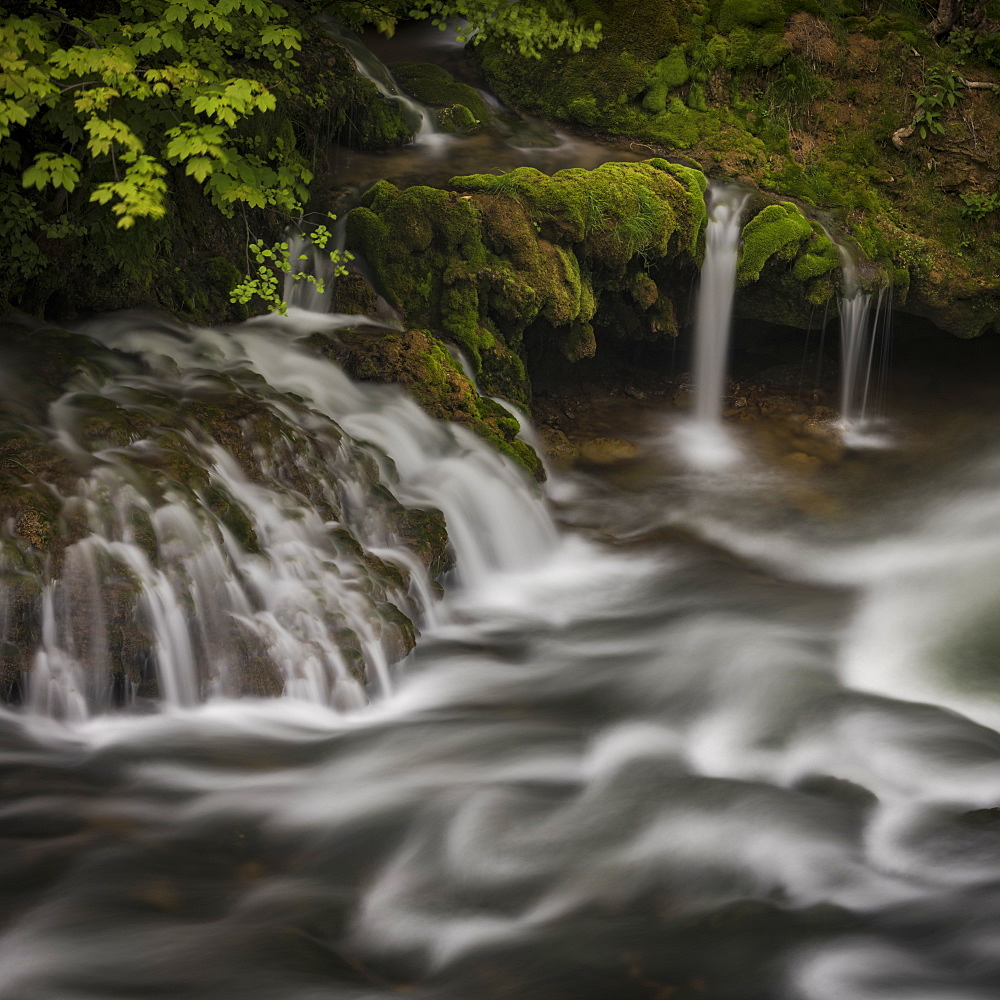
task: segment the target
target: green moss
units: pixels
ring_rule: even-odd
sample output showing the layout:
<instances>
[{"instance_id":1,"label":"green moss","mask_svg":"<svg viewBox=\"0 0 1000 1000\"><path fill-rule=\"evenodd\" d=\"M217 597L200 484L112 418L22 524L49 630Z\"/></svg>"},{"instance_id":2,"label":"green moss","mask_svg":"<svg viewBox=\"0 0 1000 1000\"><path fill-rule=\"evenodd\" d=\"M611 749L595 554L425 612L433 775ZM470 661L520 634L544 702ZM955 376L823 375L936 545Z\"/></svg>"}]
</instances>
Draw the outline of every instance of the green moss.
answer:
<instances>
[{"instance_id":1,"label":"green moss","mask_svg":"<svg viewBox=\"0 0 1000 1000\"><path fill-rule=\"evenodd\" d=\"M665 111L657 116L653 121L650 130L657 140L674 148L683 149L690 148L696 145L701 137L700 123L695 112L688 108L680 98L674 97L669 102Z\"/></svg>"},{"instance_id":2,"label":"green moss","mask_svg":"<svg viewBox=\"0 0 1000 1000\"><path fill-rule=\"evenodd\" d=\"M735 28L746 27L759 28L769 32L777 32L782 30L786 17L785 9L774 0L723 0L718 17L718 27L726 35Z\"/></svg>"},{"instance_id":3,"label":"green moss","mask_svg":"<svg viewBox=\"0 0 1000 1000\"><path fill-rule=\"evenodd\" d=\"M375 315L378 307L376 293L364 275L357 271L349 270L346 274L338 278L334 285L331 298L331 312L354 315Z\"/></svg>"},{"instance_id":4,"label":"green moss","mask_svg":"<svg viewBox=\"0 0 1000 1000\"><path fill-rule=\"evenodd\" d=\"M531 448L515 440L519 427L506 410L488 398L482 397L453 359L442 341L425 330L375 332L360 329L341 331L339 346L318 335L310 339L310 346L322 353L337 357L348 373L359 380L395 383L405 387L425 411L436 418L461 423L522 465L536 479L543 475L540 461Z\"/></svg>"},{"instance_id":5,"label":"green moss","mask_svg":"<svg viewBox=\"0 0 1000 1000\"><path fill-rule=\"evenodd\" d=\"M692 110L703 112L708 112L708 107L704 85L700 83L692 83L688 93L687 104Z\"/></svg>"},{"instance_id":6,"label":"green moss","mask_svg":"<svg viewBox=\"0 0 1000 1000\"><path fill-rule=\"evenodd\" d=\"M792 271L794 277L801 282L811 281L836 269L840 264L840 256L836 247L819 225L813 222L813 234L795 261Z\"/></svg>"},{"instance_id":7,"label":"green moss","mask_svg":"<svg viewBox=\"0 0 1000 1000\"><path fill-rule=\"evenodd\" d=\"M437 580L452 567L454 561L448 545L447 529L444 517L440 510L412 508L404 512L400 527L400 533L403 539L416 553L428 569L432 578Z\"/></svg>"},{"instance_id":8,"label":"green moss","mask_svg":"<svg viewBox=\"0 0 1000 1000\"><path fill-rule=\"evenodd\" d=\"M645 271L640 271L634 275L629 285L629 293L638 305L647 311L655 304L659 297L659 291L656 284Z\"/></svg>"},{"instance_id":9,"label":"green moss","mask_svg":"<svg viewBox=\"0 0 1000 1000\"><path fill-rule=\"evenodd\" d=\"M669 92L684 85L688 81L689 71L683 47L677 46L655 64L650 78L649 87L642 101L642 105L645 110L655 113L664 112Z\"/></svg>"},{"instance_id":10,"label":"green moss","mask_svg":"<svg viewBox=\"0 0 1000 1000\"><path fill-rule=\"evenodd\" d=\"M260 551L257 535L252 522L245 512L224 487L217 483L213 483L203 492L203 502L230 532L245 551L255 553Z\"/></svg>"},{"instance_id":11,"label":"green moss","mask_svg":"<svg viewBox=\"0 0 1000 1000\"><path fill-rule=\"evenodd\" d=\"M461 104L458 104L441 109L438 118L442 131L448 134L472 134L480 129L481 123L468 108Z\"/></svg>"},{"instance_id":12,"label":"green moss","mask_svg":"<svg viewBox=\"0 0 1000 1000\"><path fill-rule=\"evenodd\" d=\"M443 67L428 63L393 63L391 68L396 80L405 91L423 103L441 107L461 106L466 109L470 119L468 124L489 124L490 113L485 101L473 87L459 82Z\"/></svg>"},{"instance_id":13,"label":"green moss","mask_svg":"<svg viewBox=\"0 0 1000 1000\"><path fill-rule=\"evenodd\" d=\"M803 241L812 236L813 232L809 222L794 204L788 202L767 206L759 212L742 228L742 245L737 270L738 281L743 285L758 280L765 264L774 256L788 260L792 259Z\"/></svg>"},{"instance_id":14,"label":"green moss","mask_svg":"<svg viewBox=\"0 0 1000 1000\"><path fill-rule=\"evenodd\" d=\"M669 173L680 181L686 189L688 204L690 213L689 230L692 235L692 240L689 246L692 258L700 263L701 257L700 247L704 230L707 225L707 208L705 197L708 186L708 179L700 169L668 161L661 158L655 158L649 161L652 165Z\"/></svg>"},{"instance_id":15,"label":"green moss","mask_svg":"<svg viewBox=\"0 0 1000 1000\"><path fill-rule=\"evenodd\" d=\"M388 184L375 185L348 219L348 241L368 256L383 294L404 312L409 323L445 334L466 349L483 389L522 402L526 400L524 364L529 354L550 352L572 360L592 356L598 348L594 320L601 300L624 301L631 274L651 266L691 268L699 259L706 219L704 197L707 181L700 171L658 159L644 163L608 163L593 170L569 169L550 176L526 166L502 175L474 175L452 178L449 191L420 187L400 191ZM670 335L674 328L672 315L645 322L645 330Z\"/></svg>"}]
</instances>

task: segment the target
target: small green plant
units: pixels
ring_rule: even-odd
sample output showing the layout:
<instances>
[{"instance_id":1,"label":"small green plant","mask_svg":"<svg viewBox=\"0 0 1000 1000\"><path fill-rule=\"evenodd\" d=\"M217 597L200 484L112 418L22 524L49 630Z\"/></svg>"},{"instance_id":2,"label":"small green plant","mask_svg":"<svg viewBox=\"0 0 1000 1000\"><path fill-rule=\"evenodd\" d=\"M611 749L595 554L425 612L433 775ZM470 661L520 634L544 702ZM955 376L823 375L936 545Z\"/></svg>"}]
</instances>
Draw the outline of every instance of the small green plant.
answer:
<instances>
[{"instance_id":1,"label":"small green plant","mask_svg":"<svg viewBox=\"0 0 1000 1000\"><path fill-rule=\"evenodd\" d=\"M963 77L952 67L943 68L931 67L924 71L924 89L912 93L915 103L914 127L922 139L926 139L929 134L942 134L945 128L940 119L943 112L954 107L960 95L958 91L966 85Z\"/></svg>"},{"instance_id":2,"label":"small green plant","mask_svg":"<svg viewBox=\"0 0 1000 1000\"><path fill-rule=\"evenodd\" d=\"M967 195L962 193L960 197L964 204L962 211L963 217L976 221L980 221L1000 208L1000 194L994 193L983 194L983 193L974 192Z\"/></svg>"},{"instance_id":3,"label":"small green plant","mask_svg":"<svg viewBox=\"0 0 1000 1000\"><path fill-rule=\"evenodd\" d=\"M971 54L976 46L977 39L976 32L968 27L960 27L952 31L949 37L949 45L955 49L956 57L956 63L960 65L964 63Z\"/></svg>"},{"instance_id":4,"label":"small green plant","mask_svg":"<svg viewBox=\"0 0 1000 1000\"><path fill-rule=\"evenodd\" d=\"M287 315L287 305L282 294L285 275L290 275L293 281L312 284L320 294L325 291L324 277L299 269L301 262L309 261L310 253L298 253L293 261L289 242L280 242L266 248L261 240L249 244L249 250L257 264L256 272L246 274L243 281L230 291L230 302L246 304L257 298L279 315ZM325 252L333 233L321 223L309 232L302 232L301 237L305 243ZM351 253L334 249L326 254L332 267L330 277L338 277L347 273L345 263L355 259ZM337 216L329 214L330 221L334 221Z\"/></svg>"}]
</instances>

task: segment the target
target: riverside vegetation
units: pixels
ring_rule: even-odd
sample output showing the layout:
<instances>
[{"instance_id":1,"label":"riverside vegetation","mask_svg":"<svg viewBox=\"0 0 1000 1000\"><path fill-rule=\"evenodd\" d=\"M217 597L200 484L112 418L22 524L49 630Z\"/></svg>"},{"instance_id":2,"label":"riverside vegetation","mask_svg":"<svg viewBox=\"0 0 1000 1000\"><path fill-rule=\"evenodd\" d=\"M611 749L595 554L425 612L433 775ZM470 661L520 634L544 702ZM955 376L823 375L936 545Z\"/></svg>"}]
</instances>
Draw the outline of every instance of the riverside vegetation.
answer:
<instances>
[{"instance_id":1,"label":"riverside vegetation","mask_svg":"<svg viewBox=\"0 0 1000 1000\"><path fill-rule=\"evenodd\" d=\"M325 179L331 143L379 150L411 141L414 124L366 78L318 19L326 9L349 24L391 30L399 17L468 17L467 37L489 83L507 102L580 129L627 138L651 154L646 161L545 174L525 166L506 173L456 177L440 188L374 184L347 218L348 246L366 255L379 291L400 312L411 333L377 337L358 332L345 354L360 377L406 383L432 414L459 418L538 475L538 463L507 415L489 409L445 350L446 341L462 348L483 391L530 406L532 373L645 341L669 341L690 317L689 290L702 258L707 176L727 176L754 188L738 263L737 314L802 329L835 308L842 277L830 230L857 252L864 287L892 287L896 305L965 338L991 331L1000 316L994 277L1000 253L995 175L1000 159L995 35L988 5L934 20L902 0L877 8L831 0L552 1L528 7L477 0L447 4L306 4L296 11L261 0L154 2L69 14L51 0L39 6L15 5L4 21L4 227L9 251L0 304L53 319L150 303L197 322L235 320L275 304L286 229L291 223L323 234L329 209L351 207ZM469 134L494 127L481 94L437 65L410 62L394 65L399 85L436 110L441 131ZM335 293L335 309L373 313L376 292L354 271Z\"/></svg>"}]
</instances>

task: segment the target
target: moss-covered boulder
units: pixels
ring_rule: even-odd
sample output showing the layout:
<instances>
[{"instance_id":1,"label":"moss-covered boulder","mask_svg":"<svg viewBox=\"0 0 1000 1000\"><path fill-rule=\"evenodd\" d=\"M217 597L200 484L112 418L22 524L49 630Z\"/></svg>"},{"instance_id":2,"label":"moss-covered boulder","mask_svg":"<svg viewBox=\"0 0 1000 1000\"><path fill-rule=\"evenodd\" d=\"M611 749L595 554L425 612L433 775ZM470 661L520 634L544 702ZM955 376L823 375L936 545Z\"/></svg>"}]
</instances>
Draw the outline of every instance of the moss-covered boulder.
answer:
<instances>
[{"instance_id":1,"label":"moss-covered boulder","mask_svg":"<svg viewBox=\"0 0 1000 1000\"><path fill-rule=\"evenodd\" d=\"M442 109L440 120L445 131L461 131L470 134L488 126L490 121L490 111L485 101L473 87L458 81L443 67L429 63L397 62L390 67L399 85L409 94L421 102Z\"/></svg>"},{"instance_id":2,"label":"moss-covered boulder","mask_svg":"<svg viewBox=\"0 0 1000 1000\"><path fill-rule=\"evenodd\" d=\"M433 417L462 424L520 464L535 478L544 479L544 472L539 458L530 446L515 438L520 429L519 424L503 407L488 398L482 397L442 342L426 330L378 330L370 328L338 330L336 337L313 333L306 342L311 349L338 362L354 379L399 385L408 390L421 407Z\"/></svg>"},{"instance_id":3,"label":"moss-covered boulder","mask_svg":"<svg viewBox=\"0 0 1000 1000\"><path fill-rule=\"evenodd\" d=\"M527 166L506 174L454 177L446 189L417 187L401 190L386 182L375 184L348 218L348 244L366 254L385 297L402 311L411 325L431 329L457 342L469 354L483 389L524 405L530 392L523 363L543 363L546 356L558 355L570 361L593 356L598 348L596 323L602 311L613 319L603 330L608 338L656 338L676 333L674 294L686 293L703 249L705 176L699 171L658 159L640 163L610 163L592 170L568 169L550 176Z\"/></svg>"},{"instance_id":4,"label":"moss-covered boulder","mask_svg":"<svg viewBox=\"0 0 1000 1000\"><path fill-rule=\"evenodd\" d=\"M377 296L368 279L355 269L348 269L346 274L336 279L331 292L330 312L357 315L374 316L378 310Z\"/></svg>"}]
</instances>

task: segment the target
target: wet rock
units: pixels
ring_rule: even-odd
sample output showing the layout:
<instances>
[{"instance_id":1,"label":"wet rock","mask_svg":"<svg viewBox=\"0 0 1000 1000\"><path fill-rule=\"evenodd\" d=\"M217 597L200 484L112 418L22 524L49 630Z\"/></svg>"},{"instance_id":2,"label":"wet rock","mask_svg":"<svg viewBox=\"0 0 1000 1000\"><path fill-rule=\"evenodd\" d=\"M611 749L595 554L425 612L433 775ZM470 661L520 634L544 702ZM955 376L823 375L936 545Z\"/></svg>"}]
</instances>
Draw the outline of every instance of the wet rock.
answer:
<instances>
[{"instance_id":1,"label":"wet rock","mask_svg":"<svg viewBox=\"0 0 1000 1000\"><path fill-rule=\"evenodd\" d=\"M331 298L331 312L355 315L376 316L379 308L376 294L367 278L358 271L349 270L347 274L337 279L333 287Z\"/></svg>"},{"instance_id":2,"label":"wet rock","mask_svg":"<svg viewBox=\"0 0 1000 1000\"><path fill-rule=\"evenodd\" d=\"M571 465L579 456L580 452L578 447L572 443L562 431L554 427L549 426L539 428L538 433L546 456L553 465L564 467Z\"/></svg>"},{"instance_id":3,"label":"wet rock","mask_svg":"<svg viewBox=\"0 0 1000 1000\"><path fill-rule=\"evenodd\" d=\"M610 464L620 461L635 458L639 452L639 446L622 438L609 438L603 437L589 440L580 447L580 455L584 460L596 464Z\"/></svg>"}]
</instances>

